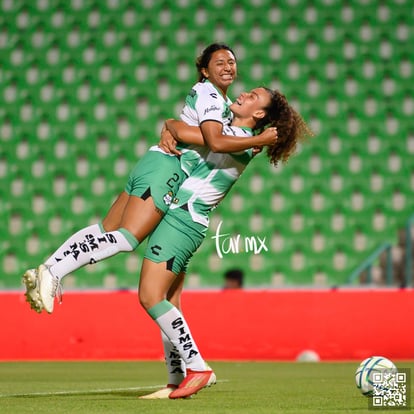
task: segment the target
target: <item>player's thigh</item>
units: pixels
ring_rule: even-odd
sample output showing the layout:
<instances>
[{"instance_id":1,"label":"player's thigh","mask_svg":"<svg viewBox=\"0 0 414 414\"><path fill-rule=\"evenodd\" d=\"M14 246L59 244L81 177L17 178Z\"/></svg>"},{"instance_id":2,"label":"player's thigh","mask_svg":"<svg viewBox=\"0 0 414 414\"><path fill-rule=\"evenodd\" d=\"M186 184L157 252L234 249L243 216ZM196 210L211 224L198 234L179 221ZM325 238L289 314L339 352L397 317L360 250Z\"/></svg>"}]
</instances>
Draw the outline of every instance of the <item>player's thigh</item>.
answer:
<instances>
[{"instance_id":1,"label":"player's thigh","mask_svg":"<svg viewBox=\"0 0 414 414\"><path fill-rule=\"evenodd\" d=\"M139 286L139 297L141 305L147 310L159 303L167 298L167 293L177 277L172 271L167 270L165 262L156 263L144 258L141 270Z\"/></svg>"},{"instance_id":2,"label":"player's thigh","mask_svg":"<svg viewBox=\"0 0 414 414\"><path fill-rule=\"evenodd\" d=\"M136 237L140 242L144 240L147 235L155 228L160 221L163 214L155 205L152 196L144 200L139 197L127 194L126 192L122 192L118 197L111 207L108 213L102 222L105 231L113 231L122 227L126 229Z\"/></svg>"},{"instance_id":3,"label":"player's thigh","mask_svg":"<svg viewBox=\"0 0 414 414\"><path fill-rule=\"evenodd\" d=\"M144 200L139 197L131 195L124 209L120 226L126 229L135 236L138 241L142 242L154 229L158 225L162 218L163 214L155 205L152 196Z\"/></svg>"},{"instance_id":4,"label":"player's thigh","mask_svg":"<svg viewBox=\"0 0 414 414\"><path fill-rule=\"evenodd\" d=\"M113 231L119 228L122 220L122 216L129 199L129 196L125 191L120 194L112 205L109 211L104 219L103 218L102 224L106 232L107 231Z\"/></svg>"}]
</instances>

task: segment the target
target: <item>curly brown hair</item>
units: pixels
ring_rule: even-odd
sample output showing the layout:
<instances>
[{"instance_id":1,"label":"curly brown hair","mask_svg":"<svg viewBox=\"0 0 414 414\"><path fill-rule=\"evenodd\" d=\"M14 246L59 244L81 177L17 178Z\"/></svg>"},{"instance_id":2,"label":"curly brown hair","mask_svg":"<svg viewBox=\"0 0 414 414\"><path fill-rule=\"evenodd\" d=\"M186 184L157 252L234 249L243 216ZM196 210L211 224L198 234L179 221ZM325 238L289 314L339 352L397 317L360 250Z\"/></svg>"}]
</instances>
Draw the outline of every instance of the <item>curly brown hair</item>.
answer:
<instances>
[{"instance_id":1,"label":"curly brown hair","mask_svg":"<svg viewBox=\"0 0 414 414\"><path fill-rule=\"evenodd\" d=\"M259 133L269 127L276 127L278 136L275 144L267 147L267 154L272 164L276 166L281 161L284 163L296 152L298 143L303 142L314 135L314 134L296 110L290 106L286 98L281 92L264 87L265 90L270 94L271 98L270 104L265 108L266 112L266 116L258 120L255 127L255 134Z\"/></svg>"}]
</instances>

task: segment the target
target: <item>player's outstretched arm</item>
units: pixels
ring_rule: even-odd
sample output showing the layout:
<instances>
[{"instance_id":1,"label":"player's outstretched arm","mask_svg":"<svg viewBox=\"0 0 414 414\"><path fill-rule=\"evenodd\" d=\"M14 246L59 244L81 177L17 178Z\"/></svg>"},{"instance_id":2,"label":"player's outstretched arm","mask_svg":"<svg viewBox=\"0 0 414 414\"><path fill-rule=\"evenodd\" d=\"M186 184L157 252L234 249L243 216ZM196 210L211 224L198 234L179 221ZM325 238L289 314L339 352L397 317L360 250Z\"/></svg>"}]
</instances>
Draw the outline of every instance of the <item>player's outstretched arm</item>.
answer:
<instances>
[{"instance_id":1,"label":"player's outstretched arm","mask_svg":"<svg viewBox=\"0 0 414 414\"><path fill-rule=\"evenodd\" d=\"M189 126L182 121L174 120L167 120L166 125L168 130L177 141L184 142L189 144L204 145L208 145L213 152L223 153L236 152L248 149L254 147L259 147L274 144L277 138L277 132L276 128L269 128L257 136L251 137L238 137L227 135L223 135L222 130L222 124L215 121L207 121L202 124L200 128Z\"/></svg>"}]
</instances>

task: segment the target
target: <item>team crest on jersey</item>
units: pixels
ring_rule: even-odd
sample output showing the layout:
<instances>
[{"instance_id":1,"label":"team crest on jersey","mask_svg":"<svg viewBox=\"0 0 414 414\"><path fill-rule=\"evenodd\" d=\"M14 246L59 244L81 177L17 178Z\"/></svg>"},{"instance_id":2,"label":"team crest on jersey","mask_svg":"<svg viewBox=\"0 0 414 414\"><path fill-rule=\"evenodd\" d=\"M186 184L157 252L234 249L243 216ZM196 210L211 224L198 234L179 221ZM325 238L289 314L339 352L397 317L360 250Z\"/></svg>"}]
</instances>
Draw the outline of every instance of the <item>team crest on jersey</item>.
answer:
<instances>
[{"instance_id":1,"label":"team crest on jersey","mask_svg":"<svg viewBox=\"0 0 414 414\"><path fill-rule=\"evenodd\" d=\"M173 197L173 193L170 191L164 195L163 200L165 204L169 206L170 205L173 203L176 204L178 203L178 199L175 197Z\"/></svg>"},{"instance_id":2,"label":"team crest on jersey","mask_svg":"<svg viewBox=\"0 0 414 414\"><path fill-rule=\"evenodd\" d=\"M170 191L164 195L163 200L165 204L169 206L170 205L171 205L173 198L173 193Z\"/></svg>"},{"instance_id":3,"label":"team crest on jersey","mask_svg":"<svg viewBox=\"0 0 414 414\"><path fill-rule=\"evenodd\" d=\"M231 119L232 118L232 114L229 106L227 105L226 104L223 110L222 117L223 119L227 118Z\"/></svg>"}]
</instances>

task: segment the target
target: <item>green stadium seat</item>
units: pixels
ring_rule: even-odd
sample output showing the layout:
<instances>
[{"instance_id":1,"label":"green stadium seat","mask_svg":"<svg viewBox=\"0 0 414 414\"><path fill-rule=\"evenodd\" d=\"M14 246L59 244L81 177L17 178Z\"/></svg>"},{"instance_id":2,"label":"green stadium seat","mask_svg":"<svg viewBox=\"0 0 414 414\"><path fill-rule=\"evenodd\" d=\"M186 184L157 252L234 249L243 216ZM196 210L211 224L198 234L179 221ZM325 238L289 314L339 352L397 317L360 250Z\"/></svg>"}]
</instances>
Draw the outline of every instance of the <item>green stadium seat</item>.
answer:
<instances>
[{"instance_id":1,"label":"green stadium seat","mask_svg":"<svg viewBox=\"0 0 414 414\"><path fill-rule=\"evenodd\" d=\"M229 96L262 83L280 89L315 129L318 135L282 168L270 167L264 154L255 159L228 196L212 214L212 225L205 242L191 262L197 284L202 287L220 286L226 265L240 263L246 270L248 286L314 285L346 283L349 274L381 240L392 237L413 212L414 168L412 81L413 77L412 56L411 4L406 0L392 6L363 1L342 3L322 0L295 0L280 6L269 0L215 3L214 10L199 2L151 2L115 1L29 2L0 2L0 92L0 212L3 223L12 222L18 227L5 229L6 239L17 236L19 247L2 244L0 264L8 263L3 287L21 286L13 275L47 255L51 247L72 231L105 214L113 197L123 188L130 168L157 139L162 119L179 115L185 95L195 78L194 58L212 41L223 41L235 48L239 61L239 77ZM133 255L111 259L95 269L82 269L71 278L74 287L135 287L140 261ZM212 238L220 220L230 234L265 237L271 247L260 255L237 254L218 259ZM302 249L304 267L295 268L290 261L297 245ZM24 250L30 236L38 247L29 254Z\"/></svg>"},{"instance_id":2,"label":"green stadium seat","mask_svg":"<svg viewBox=\"0 0 414 414\"><path fill-rule=\"evenodd\" d=\"M21 270L22 267L26 267L28 263L27 259L28 259L24 244L20 244L22 245L17 245L12 248L9 247L5 249L2 249L2 259L0 264L3 276L0 280L0 288L4 289L7 288L13 288L20 287L21 283L20 277L17 276Z\"/></svg>"},{"instance_id":3,"label":"green stadium seat","mask_svg":"<svg viewBox=\"0 0 414 414\"><path fill-rule=\"evenodd\" d=\"M286 259L280 258L280 263L285 263L288 267L285 268L285 272L284 277L286 284L297 285L306 285L311 283L314 269L314 264L312 259L312 255L310 255L306 246L302 244L298 244L293 246L289 251L285 251ZM279 263L276 265L279 266Z\"/></svg>"}]
</instances>

